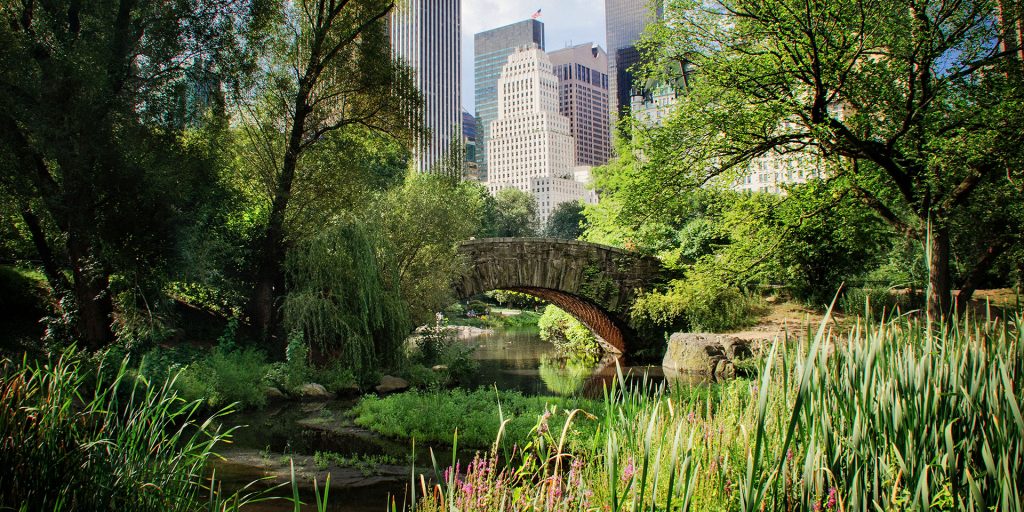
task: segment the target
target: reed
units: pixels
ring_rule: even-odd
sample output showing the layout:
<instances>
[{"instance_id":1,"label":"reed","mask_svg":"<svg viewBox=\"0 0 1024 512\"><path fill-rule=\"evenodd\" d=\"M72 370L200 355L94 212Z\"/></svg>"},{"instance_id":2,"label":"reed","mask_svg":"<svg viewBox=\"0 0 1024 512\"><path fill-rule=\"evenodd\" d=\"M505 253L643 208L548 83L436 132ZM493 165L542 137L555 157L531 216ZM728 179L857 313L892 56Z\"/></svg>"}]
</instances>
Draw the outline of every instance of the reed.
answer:
<instances>
[{"instance_id":1,"label":"reed","mask_svg":"<svg viewBox=\"0 0 1024 512\"><path fill-rule=\"evenodd\" d=\"M828 321L800 341L781 339L764 354L757 379L733 381L710 391L673 391L644 382L630 387L622 376L606 393L599 427L588 442L563 443L585 412L546 411L532 433L532 441L508 458L486 453L464 467L456 463L443 474L444 492L430 489L420 481L420 510L561 510L882 511L898 510L1021 511L1024 476L1024 423L1021 412L1024 359L1020 330L1022 316L1005 318L964 318L948 323L906 316L856 324L844 333L831 332ZM551 433L546 426L556 414L566 418L562 432Z\"/></svg>"},{"instance_id":2,"label":"reed","mask_svg":"<svg viewBox=\"0 0 1024 512\"><path fill-rule=\"evenodd\" d=\"M217 428L218 419L229 412L229 408L204 418L197 416L198 402L187 402L176 397L173 379L153 383L128 371L126 360L111 372L101 368L90 372L84 357L72 349L41 363L3 361L0 365L0 468L0 509L25 510L123 511L159 511L232 510L261 497L248 489L229 495L221 492L215 480L209 477L207 464L215 446L231 434Z\"/></svg>"}]
</instances>

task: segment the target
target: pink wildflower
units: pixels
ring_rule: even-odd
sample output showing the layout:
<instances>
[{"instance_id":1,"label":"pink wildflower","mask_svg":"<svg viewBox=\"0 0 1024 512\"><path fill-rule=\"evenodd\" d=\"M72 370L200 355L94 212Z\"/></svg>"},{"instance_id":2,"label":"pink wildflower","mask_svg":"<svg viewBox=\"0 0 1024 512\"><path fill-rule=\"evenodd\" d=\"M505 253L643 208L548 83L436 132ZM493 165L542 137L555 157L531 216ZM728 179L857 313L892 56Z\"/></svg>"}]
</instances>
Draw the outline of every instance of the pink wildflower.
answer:
<instances>
[{"instance_id":1,"label":"pink wildflower","mask_svg":"<svg viewBox=\"0 0 1024 512\"><path fill-rule=\"evenodd\" d=\"M626 465L621 476L621 481L625 482L629 481L635 474L636 470L633 458L629 457Z\"/></svg>"}]
</instances>

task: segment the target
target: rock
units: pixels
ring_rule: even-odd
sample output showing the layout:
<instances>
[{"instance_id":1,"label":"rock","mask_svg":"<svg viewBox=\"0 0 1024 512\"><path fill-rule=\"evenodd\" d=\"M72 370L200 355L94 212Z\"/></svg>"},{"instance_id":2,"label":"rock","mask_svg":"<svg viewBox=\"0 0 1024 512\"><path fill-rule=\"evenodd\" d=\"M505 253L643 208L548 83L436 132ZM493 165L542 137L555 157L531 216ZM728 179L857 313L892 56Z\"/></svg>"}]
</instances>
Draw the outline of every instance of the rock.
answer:
<instances>
[{"instance_id":1,"label":"rock","mask_svg":"<svg viewBox=\"0 0 1024 512\"><path fill-rule=\"evenodd\" d=\"M735 378L736 372L735 365L729 360L722 359L718 361L715 369L714 376L717 381L722 381Z\"/></svg>"},{"instance_id":2,"label":"rock","mask_svg":"<svg viewBox=\"0 0 1024 512\"><path fill-rule=\"evenodd\" d=\"M329 400L334 398L333 394L327 391L322 385L315 383L308 383L301 386L299 390L299 396L304 399L313 400Z\"/></svg>"},{"instance_id":3,"label":"rock","mask_svg":"<svg viewBox=\"0 0 1024 512\"><path fill-rule=\"evenodd\" d=\"M432 371L437 372L447 371L450 368L446 365L442 365L438 364L440 365L436 365L431 368Z\"/></svg>"},{"instance_id":4,"label":"rock","mask_svg":"<svg viewBox=\"0 0 1024 512\"><path fill-rule=\"evenodd\" d=\"M712 334L690 333L676 333L671 336L666 353L663 360L663 368L683 372L701 373L707 375L714 375L719 360L728 359L719 335Z\"/></svg>"},{"instance_id":5,"label":"rock","mask_svg":"<svg viewBox=\"0 0 1024 512\"><path fill-rule=\"evenodd\" d=\"M720 336L719 339L725 351L726 355L730 360L745 359L753 356L753 351L751 347L752 343L750 340L743 339L731 336Z\"/></svg>"},{"instance_id":6,"label":"rock","mask_svg":"<svg viewBox=\"0 0 1024 512\"><path fill-rule=\"evenodd\" d=\"M409 384L406 380L392 376L383 376L380 383L375 389L378 393L385 394L403 391L409 388Z\"/></svg>"},{"instance_id":7,"label":"rock","mask_svg":"<svg viewBox=\"0 0 1024 512\"><path fill-rule=\"evenodd\" d=\"M264 392L265 396L268 401L273 401L283 399L287 397L282 391L275 387L271 386L266 388Z\"/></svg>"}]
</instances>

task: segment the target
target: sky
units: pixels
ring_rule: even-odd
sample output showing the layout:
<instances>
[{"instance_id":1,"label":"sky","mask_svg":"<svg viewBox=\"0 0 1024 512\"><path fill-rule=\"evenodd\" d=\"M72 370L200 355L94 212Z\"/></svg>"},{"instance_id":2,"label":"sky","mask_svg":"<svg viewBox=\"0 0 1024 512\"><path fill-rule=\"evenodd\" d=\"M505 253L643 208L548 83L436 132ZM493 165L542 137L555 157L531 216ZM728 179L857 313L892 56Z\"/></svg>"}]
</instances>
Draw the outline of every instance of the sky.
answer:
<instances>
[{"instance_id":1,"label":"sky","mask_svg":"<svg viewBox=\"0 0 1024 512\"><path fill-rule=\"evenodd\" d=\"M551 51L569 46L593 41L606 49L604 1L597 0L462 0L462 102L465 109L474 114L473 53L473 34L530 18L538 9L542 10L540 19L545 25L546 50Z\"/></svg>"}]
</instances>

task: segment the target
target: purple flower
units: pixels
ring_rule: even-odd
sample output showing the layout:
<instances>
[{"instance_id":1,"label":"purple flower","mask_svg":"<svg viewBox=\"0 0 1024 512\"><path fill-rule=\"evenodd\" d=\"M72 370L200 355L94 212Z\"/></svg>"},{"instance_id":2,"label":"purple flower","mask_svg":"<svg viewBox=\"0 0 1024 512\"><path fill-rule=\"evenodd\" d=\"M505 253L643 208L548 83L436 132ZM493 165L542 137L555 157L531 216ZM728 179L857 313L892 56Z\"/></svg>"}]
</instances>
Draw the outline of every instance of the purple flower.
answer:
<instances>
[{"instance_id":1,"label":"purple flower","mask_svg":"<svg viewBox=\"0 0 1024 512\"><path fill-rule=\"evenodd\" d=\"M627 464L622 473L621 478L622 482L626 482L630 480L635 474L636 470L633 458L630 456L627 460Z\"/></svg>"},{"instance_id":2,"label":"purple flower","mask_svg":"<svg viewBox=\"0 0 1024 512\"><path fill-rule=\"evenodd\" d=\"M836 506L837 502L837 490L835 487L831 487L828 492L828 497L824 508L831 510Z\"/></svg>"}]
</instances>

